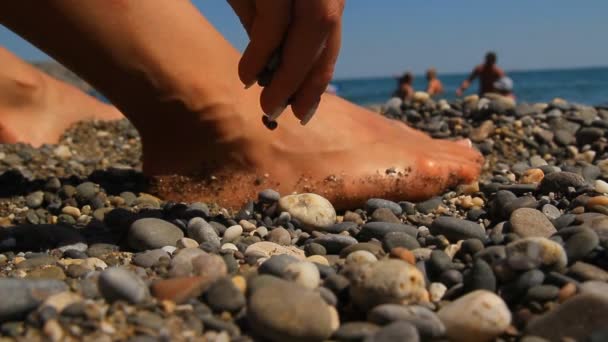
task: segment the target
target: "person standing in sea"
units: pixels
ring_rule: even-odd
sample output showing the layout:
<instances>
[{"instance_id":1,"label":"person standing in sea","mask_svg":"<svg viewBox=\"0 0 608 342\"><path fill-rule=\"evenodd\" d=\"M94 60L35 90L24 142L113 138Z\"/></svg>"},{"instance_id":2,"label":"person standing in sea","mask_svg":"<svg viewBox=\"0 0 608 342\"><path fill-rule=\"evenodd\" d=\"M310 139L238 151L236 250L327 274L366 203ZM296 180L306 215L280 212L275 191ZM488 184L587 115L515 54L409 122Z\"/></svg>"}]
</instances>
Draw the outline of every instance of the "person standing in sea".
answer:
<instances>
[{"instance_id":1,"label":"person standing in sea","mask_svg":"<svg viewBox=\"0 0 608 342\"><path fill-rule=\"evenodd\" d=\"M437 72L435 68L429 68L426 73L427 83L427 87L426 92L431 96L436 96L442 94L444 90L443 89L443 85L437 76Z\"/></svg>"},{"instance_id":2,"label":"person standing in sea","mask_svg":"<svg viewBox=\"0 0 608 342\"><path fill-rule=\"evenodd\" d=\"M357 205L372 197L417 200L430 197L451 186L472 181L479 176L482 158L466 141L456 142L435 140L420 132L324 92L332 76L340 46L344 0L229 0L251 41L241 56L188 0L137 0L22 0L0 2L0 22L68 67L99 90L135 125L143 141L143 173L162 182L177 174L192 180L189 187L180 187L158 194L169 200L194 199L236 208L263 188L273 188L285 193L318 191L338 207ZM42 84L32 77L25 89L40 89L41 95L31 99L35 104L23 104L19 125L2 121L2 113L10 109L0 108L0 127L26 143L34 134L41 140L56 141L64 125L53 125L54 121L76 120L53 115L50 106L78 106L77 96L66 97L51 84ZM270 84L265 87L256 85L257 76L280 47L280 62ZM278 129L269 132L261 123L260 111L273 118L284 112ZM28 133L16 131L21 127L29 127ZM7 76L27 79L26 74Z\"/></svg>"},{"instance_id":3,"label":"person standing in sea","mask_svg":"<svg viewBox=\"0 0 608 342\"><path fill-rule=\"evenodd\" d=\"M462 96L464 92L468 89L473 81L477 78L479 78L479 95L481 96L487 93L499 93L499 90L495 88L495 83L505 76L505 72L501 68L496 65L497 61L497 55L493 52L488 52L485 56L485 60L483 64L477 65L473 70L467 79L463 81L461 85L456 91L456 96Z\"/></svg>"}]
</instances>

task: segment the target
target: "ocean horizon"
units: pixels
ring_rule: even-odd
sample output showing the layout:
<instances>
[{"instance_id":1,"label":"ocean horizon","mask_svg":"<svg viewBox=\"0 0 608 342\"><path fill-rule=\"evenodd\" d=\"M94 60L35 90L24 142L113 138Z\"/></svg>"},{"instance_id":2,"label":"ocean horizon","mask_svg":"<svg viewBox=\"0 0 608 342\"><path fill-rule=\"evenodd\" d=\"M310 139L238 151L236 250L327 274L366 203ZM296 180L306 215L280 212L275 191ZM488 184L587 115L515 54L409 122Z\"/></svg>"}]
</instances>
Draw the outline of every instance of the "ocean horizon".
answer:
<instances>
[{"instance_id":1,"label":"ocean horizon","mask_svg":"<svg viewBox=\"0 0 608 342\"><path fill-rule=\"evenodd\" d=\"M600 66L596 67L587 67L552 69L524 70L506 70L507 75L514 80L514 91L518 101L531 103L542 102L548 102L557 97L563 98L571 102L593 105L602 105L608 103L608 66ZM362 105L382 104L389 98L396 86L396 76L386 76L382 77L364 77L335 79L332 83L337 87L338 95L352 102ZM438 75L444 86L445 92L439 97L451 100L456 98L455 91L461 83L470 74L466 73L449 73L443 74L438 69ZM413 85L416 91L425 90L426 86L426 80L423 74L416 74ZM465 94L477 94L478 85L475 81Z\"/></svg>"}]
</instances>

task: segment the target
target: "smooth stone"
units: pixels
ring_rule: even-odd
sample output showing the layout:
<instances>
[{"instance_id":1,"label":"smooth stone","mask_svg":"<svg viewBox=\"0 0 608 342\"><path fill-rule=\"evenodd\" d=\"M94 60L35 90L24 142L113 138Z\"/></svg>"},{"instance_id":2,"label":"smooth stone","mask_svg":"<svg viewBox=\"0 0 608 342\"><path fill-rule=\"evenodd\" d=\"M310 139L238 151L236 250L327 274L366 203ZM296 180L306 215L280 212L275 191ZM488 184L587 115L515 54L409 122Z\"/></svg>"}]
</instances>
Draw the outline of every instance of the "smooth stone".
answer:
<instances>
[{"instance_id":1,"label":"smooth stone","mask_svg":"<svg viewBox=\"0 0 608 342\"><path fill-rule=\"evenodd\" d=\"M347 274L351 282L350 294L353 301L360 309L367 310L377 305L389 303L402 304L412 304L426 301L428 295L424 286L424 278L421 272L414 266L406 262L395 259L384 259L374 263L355 264L347 270Z\"/></svg>"},{"instance_id":2,"label":"smooth stone","mask_svg":"<svg viewBox=\"0 0 608 342\"><path fill-rule=\"evenodd\" d=\"M528 289L542 284L545 280L545 276L543 272L537 269L533 269L523 273L514 281L513 285L516 291L520 293L525 293Z\"/></svg>"},{"instance_id":3,"label":"smooth stone","mask_svg":"<svg viewBox=\"0 0 608 342\"><path fill-rule=\"evenodd\" d=\"M559 294L560 288L556 286L552 285L539 285L529 288L526 294L526 299L530 301L545 302L553 300L557 298Z\"/></svg>"},{"instance_id":4,"label":"smooth stone","mask_svg":"<svg viewBox=\"0 0 608 342\"><path fill-rule=\"evenodd\" d=\"M440 250L433 250L430 255L428 262L428 269L435 274L440 274L446 270L454 268L453 267L452 259L444 251Z\"/></svg>"},{"instance_id":5,"label":"smooth stone","mask_svg":"<svg viewBox=\"0 0 608 342\"><path fill-rule=\"evenodd\" d=\"M415 238L417 237L418 231L417 227L411 225L381 222L371 222L363 225L357 237L358 241L368 241L374 238L381 240L383 239L385 235L391 232L402 232L410 235Z\"/></svg>"},{"instance_id":6,"label":"smooth stone","mask_svg":"<svg viewBox=\"0 0 608 342\"><path fill-rule=\"evenodd\" d=\"M286 254L298 258L296 259L305 260L305 255L304 251L294 246L282 246L275 243L270 242L266 241L261 241L248 246L244 253L246 257L268 258L274 255Z\"/></svg>"},{"instance_id":7,"label":"smooth stone","mask_svg":"<svg viewBox=\"0 0 608 342\"><path fill-rule=\"evenodd\" d=\"M186 231L189 238L196 240L199 244L208 243L215 247L219 248L221 245L221 240L216 229L210 224L201 217L196 217L191 219L188 223Z\"/></svg>"},{"instance_id":8,"label":"smooth stone","mask_svg":"<svg viewBox=\"0 0 608 342\"><path fill-rule=\"evenodd\" d=\"M186 248L195 248L199 246L199 244L196 240L184 237L176 241L176 247L181 249Z\"/></svg>"},{"instance_id":9,"label":"smooth stone","mask_svg":"<svg viewBox=\"0 0 608 342\"><path fill-rule=\"evenodd\" d=\"M243 227L240 225L233 225L235 226L228 227L224 233L222 240L222 242L226 243L227 242L232 242L241 236L243 232Z\"/></svg>"},{"instance_id":10,"label":"smooth stone","mask_svg":"<svg viewBox=\"0 0 608 342\"><path fill-rule=\"evenodd\" d=\"M306 255L311 256L318 255L322 256L327 254L327 249L322 245L315 242L310 242L312 243L308 243L304 246L304 250L306 254Z\"/></svg>"},{"instance_id":11,"label":"smooth stone","mask_svg":"<svg viewBox=\"0 0 608 342\"><path fill-rule=\"evenodd\" d=\"M283 278L286 274L286 270L289 265L297 263L300 261L299 259L287 254L283 254L279 255L274 255L267 259L259 266L258 271L259 274L267 274L272 275Z\"/></svg>"},{"instance_id":12,"label":"smooth stone","mask_svg":"<svg viewBox=\"0 0 608 342\"><path fill-rule=\"evenodd\" d=\"M561 214L560 210L556 207L550 204L544 204L541 210L544 215L550 220L554 220L558 219L561 215Z\"/></svg>"},{"instance_id":13,"label":"smooth stone","mask_svg":"<svg viewBox=\"0 0 608 342\"><path fill-rule=\"evenodd\" d=\"M206 292L205 295L206 301L210 308L217 312L237 312L245 306L246 302L244 294L237 288L229 277L224 277L214 282Z\"/></svg>"},{"instance_id":14,"label":"smooth stone","mask_svg":"<svg viewBox=\"0 0 608 342\"><path fill-rule=\"evenodd\" d=\"M258 335L272 341L280 342L285 341L323 341L330 337L339 325L339 319L336 310L322 299L319 293L290 282L275 278L275 280L268 282L263 286L256 286L248 300L247 315L251 327Z\"/></svg>"},{"instance_id":15,"label":"smooth stone","mask_svg":"<svg viewBox=\"0 0 608 342\"><path fill-rule=\"evenodd\" d=\"M376 262L378 260L375 255L368 251L363 250L359 250L351 253L346 257L345 263L348 264L359 264Z\"/></svg>"},{"instance_id":16,"label":"smooth stone","mask_svg":"<svg viewBox=\"0 0 608 342\"><path fill-rule=\"evenodd\" d=\"M376 198L372 198L367 201L365 205L365 209L366 209L368 213L372 213L378 209L382 208L389 209L393 214L397 215L401 215L403 210L399 204L389 200L382 199Z\"/></svg>"},{"instance_id":17,"label":"smooth stone","mask_svg":"<svg viewBox=\"0 0 608 342\"><path fill-rule=\"evenodd\" d=\"M309 230L323 230L333 225L336 221L336 213L334 208L328 200L318 195L310 193L303 193L305 194L290 195L282 197L278 202L280 211L284 211L289 212L293 218L297 219L303 226Z\"/></svg>"},{"instance_id":18,"label":"smooth stone","mask_svg":"<svg viewBox=\"0 0 608 342\"><path fill-rule=\"evenodd\" d=\"M585 181L583 177L576 173L561 171L563 172L556 172L545 175L540 185L539 190L541 193L546 194L550 192L563 193L568 192L568 187L578 188L584 185Z\"/></svg>"},{"instance_id":19,"label":"smooth stone","mask_svg":"<svg viewBox=\"0 0 608 342\"><path fill-rule=\"evenodd\" d=\"M496 290L497 281L491 266L487 262L480 258L479 258L474 261L473 266L471 270L464 278L464 284L467 291L481 290L485 290L495 292Z\"/></svg>"},{"instance_id":20,"label":"smooth stone","mask_svg":"<svg viewBox=\"0 0 608 342\"><path fill-rule=\"evenodd\" d=\"M547 238L557 232L557 231L549 219L541 212L535 209L527 208L521 208L516 210L512 213L509 221L512 231L522 237L545 237Z\"/></svg>"},{"instance_id":21,"label":"smooth stone","mask_svg":"<svg viewBox=\"0 0 608 342\"><path fill-rule=\"evenodd\" d=\"M564 269L568 263L567 255L563 247L559 244L549 239L540 237L530 237L517 240L510 243L506 246L506 250L507 256L518 255L526 256L527 251L531 250L538 251L540 260L542 267L546 269L559 271Z\"/></svg>"},{"instance_id":22,"label":"smooth stone","mask_svg":"<svg viewBox=\"0 0 608 342\"><path fill-rule=\"evenodd\" d=\"M337 234L339 234L345 231L351 231L359 226L356 222L346 221L343 222L337 223L331 226L324 230L328 233ZM346 216L345 214L345 218L346 220Z\"/></svg>"},{"instance_id":23,"label":"smooth stone","mask_svg":"<svg viewBox=\"0 0 608 342\"><path fill-rule=\"evenodd\" d=\"M363 342L384 342L401 341L416 342L420 341L419 334L415 326L408 322L404 321L397 321L387 325L383 327L373 335L366 338Z\"/></svg>"},{"instance_id":24,"label":"smooth stone","mask_svg":"<svg viewBox=\"0 0 608 342\"><path fill-rule=\"evenodd\" d=\"M402 222L399 219L390 209L386 208L379 208L375 210L371 216L371 221L378 222L385 222L398 224Z\"/></svg>"},{"instance_id":25,"label":"smooth stone","mask_svg":"<svg viewBox=\"0 0 608 342\"><path fill-rule=\"evenodd\" d=\"M288 230L282 227L278 227L271 230L268 235L266 239L269 241L280 245L287 246L291 245L291 236Z\"/></svg>"},{"instance_id":26,"label":"smooth stone","mask_svg":"<svg viewBox=\"0 0 608 342\"><path fill-rule=\"evenodd\" d=\"M199 256L207 254L199 248L185 248L177 251L174 256L171 260L169 273L170 277L182 277L191 275L193 271L192 263L193 259Z\"/></svg>"},{"instance_id":27,"label":"smooth stone","mask_svg":"<svg viewBox=\"0 0 608 342\"><path fill-rule=\"evenodd\" d=\"M378 258L382 257L385 253L381 245L376 243L367 242L365 243L358 243L345 248L340 252L340 258L346 258L350 254L356 251L361 251L359 250L367 251L371 253Z\"/></svg>"},{"instance_id":28,"label":"smooth stone","mask_svg":"<svg viewBox=\"0 0 608 342\"><path fill-rule=\"evenodd\" d=\"M24 319L27 314L34 309L47 298L55 294L70 290L64 282L56 280L30 280L10 278L0 278L0 307L0 322Z\"/></svg>"},{"instance_id":29,"label":"smooth stone","mask_svg":"<svg viewBox=\"0 0 608 342\"><path fill-rule=\"evenodd\" d=\"M489 341L494 339L506 331L511 323L511 313L503 300L498 296L491 292L483 290L479 290L469 293L459 298L440 309L438 313L439 317L446 327L446 333L447 337L454 341Z\"/></svg>"},{"instance_id":30,"label":"smooth stone","mask_svg":"<svg viewBox=\"0 0 608 342\"><path fill-rule=\"evenodd\" d=\"M98 287L100 292L108 302L113 302L119 300L124 300L130 303L135 304L142 302L149 297L148 287L143 280L133 273L123 268L117 267L113 267L105 270L100 274L98 281Z\"/></svg>"},{"instance_id":31,"label":"smooth stone","mask_svg":"<svg viewBox=\"0 0 608 342\"><path fill-rule=\"evenodd\" d=\"M213 281L204 276L195 276L191 277L179 277L159 280L153 283L151 287L152 295L159 300L170 300L177 304L181 304L188 301L189 299L198 297L210 286Z\"/></svg>"},{"instance_id":32,"label":"smooth stone","mask_svg":"<svg viewBox=\"0 0 608 342\"><path fill-rule=\"evenodd\" d=\"M431 225L430 230L433 235L443 235L452 242L455 242L459 240L465 240L471 238L476 238L481 240L485 240L485 230L477 223L453 217L442 216L435 219Z\"/></svg>"},{"instance_id":33,"label":"smooth stone","mask_svg":"<svg viewBox=\"0 0 608 342\"><path fill-rule=\"evenodd\" d=\"M447 287L443 284L438 282L434 282L429 285L429 289L428 290L431 302L438 302L442 299L446 292L447 291Z\"/></svg>"},{"instance_id":34,"label":"smooth stone","mask_svg":"<svg viewBox=\"0 0 608 342\"><path fill-rule=\"evenodd\" d=\"M155 218L144 218L135 221L132 223L128 233L128 243L131 248L142 251L146 250L162 248L164 246L175 246L177 241L178 240L184 237L183 231L173 224L163 220Z\"/></svg>"},{"instance_id":35,"label":"smooth stone","mask_svg":"<svg viewBox=\"0 0 608 342\"><path fill-rule=\"evenodd\" d=\"M606 327L606 317L608 317L608 294L604 293L591 292L578 294L552 310L531 321L525 329L526 333L545 338L552 341L559 341L566 336L576 341L586 341L589 336L595 331Z\"/></svg>"},{"instance_id":36,"label":"smooth stone","mask_svg":"<svg viewBox=\"0 0 608 342\"><path fill-rule=\"evenodd\" d=\"M608 193L608 183L602 180L595 180L594 184L594 188L596 192L600 193L604 193L604 194Z\"/></svg>"},{"instance_id":37,"label":"smooth stone","mask_svg":"<svg viewBox=\"0 0 608 342\"><path fill-rule=\"evenodd\" d=\"M193 275L197 275L204 276L213 281L227 275L228 271L228 266L224 260L220 255L214 254L210 254L206 253L195 257L191 260L192 268Z\"/></svg>"},{"instance_id":38,"label":"smooth stone","mask_svg":"<svg viewBox=\"0 0 608 342\"><path fill-rule=\"evenodd\" d=\"M240 219L239 224L243 229L243 231L249 233L254 231L257 227L255 224L247 220L241 220Z\"/></svg>"},{"instance_id":39,"label":"smooth stone","mask_svg":"<svg viewBox=\"0 0 608 342\"><path fill-rule=\"evenodd\" d=\"M369 321L380 325L385 325L397 321L405 321L415 325L421 336L426 339L440 338L444 335L446 330L444 324L434 312L424 306L412 305L407 306L395 304L383 304L375 307L368 313L367 317Z\"/></svg>"},{"instance_id":40,"label":"smooth stone","mask_svg":"<svg viewBox=\"0 0 608 342\"><path fill-rule=\"evenodd\" d=\"M608 271L605 270L592 264L591 264L578 261L569 267L568 271L568 275L583 281L599 281L608 282Z\"/></svg>"},{"instance_id":41,"label":"smooth stone","mask_svg":"<svg viewBox=\"0 0 608 342\"><path fill-rule=\"evenodd\" d=\"M569 262L577 261L582 259L595 249L599 244L599 238L597 234L592 229L588 228L582 228L581 231L574 234L567 239L564 248L566 252Z\"/></svg>"},{"instance_id":42,"label":"smooth stone","mask_svg":"<svg viewBox=\"0 0 608 342\"><path fill-rule=\"evenodd\" d=\"M457 270L451 269L453 270L449 270L445 271L440 275L439 280L441 283L445 284L448 288L453 286L457 284L463 283L464 278L463 277L462 273Z\"/></svg>"},{"instance_id":43,"label":"smooth stone","mask_svg":"<svg viewBox=\"0 0 608 342\"><path fill-rule=\"evenodd\" d=\"M55 266L47 266L49 267L39 268L32 270L27 274L26 278L35 279L48 279L65 280L66 276L62 268Z\"/></svg>"},{"instance_id":44,"label":"smooth stone","mask_svg":"<svg viewBox=\"0 0 608 342\"><path fill-rule=\"evenodd\" d=\"M322 246L325 248L328 254L338 254L345 248L358 243L357 239L350 236L338 234L325 234L314 239L313 242Z\"/></svg>"},{"instance_id":45,"label":"smooth stone","mask_svg":"<svg viewBox=\"0 0 608 342\"><path fill-rule=\"evenodd\" d=\"M320 273L318 268L311 262L305 261L303 262L299 262L288 264L285 269L283 278L294 282L302 286L310 289L314 289L318 287L320 283L321 279Z\"/></svg>"},{"instance_id":46,"label":"smooth stone","mask_svg":"<svg viewBox=\"0 0 608 342\"><path fill-rule=\"evenodd\" d=\"M266 189L261 191L258 194L258 198L260 202L271 204L279 201L280 199L280 193L272 189Z\"/></svg>"},{"instance_id":47,"label":"smooth stone","mask_svg":"<svg viewBox=\"0 0 608 342\"><path fill-rule=\"evenodd\" d=\"M34 209L39 208L42 204L44 200L44 192L40 191L36 191L36 192L31 193L25 197L26 204L29 208Z\"/></svg>"},{"instance_id":48,"label":"smooth stone","mask_svg":"<svg viewBox=\"0 0 608 342\"><path fill-rule=\"evenodd\" d=\"M113 244L99 243L95 243L90 246L87 250L87 254L91 257L104 257L109 254L120 251L119 250L119 246Z\"/></svg>"},{"instance_id":49,"label":"smooth stone","mask_svg":"<svg viewBox=\"0 0 608 342\"><path fill-rule=\"evenodd\" d=\"M418 212L425 214L429 214L436 210L443 202L441 197L435 197L428 200L421 202L417 203L415 207Z\"/></svg>"},{"instance_id":50,"label":"smooth stone","mask_svg":"<svg viewBox=\"0 0 608 342\"><path fill-rule=\"evenodd\" d=\"M385 235L383 241L382 240L384 249L388 252L396 247L400 247L405 248L409 250L413 250L421 247L417 239L413 237L409 234L401 232L390 232Z\"/></svg>"},{"instance_id":51,"label":"smooth stone","mask_svg":"<svg viewBox=\"0 0 608 342\"><path fill-rule=\"evenodd\" d=\"M42 255L44 256L39 256L27 259L17 264L16 267L18 269L26 269L38 267L42 266L53 265L57 263L57 258L54 257L49 255Z\"/></svg>"},{"instance_id":52,"label":"smooth stone","mask_svg":"<svg viewBox=\"0 0 608 342\"><path fill-rule=\"evenodd\" d=\"M372 323L355 321L356 322L347 322L343 324L336 330L332 336L332 340L343 341L361 341L377 332L381 328L377 325Z\"/></svg>"}]
</instances>

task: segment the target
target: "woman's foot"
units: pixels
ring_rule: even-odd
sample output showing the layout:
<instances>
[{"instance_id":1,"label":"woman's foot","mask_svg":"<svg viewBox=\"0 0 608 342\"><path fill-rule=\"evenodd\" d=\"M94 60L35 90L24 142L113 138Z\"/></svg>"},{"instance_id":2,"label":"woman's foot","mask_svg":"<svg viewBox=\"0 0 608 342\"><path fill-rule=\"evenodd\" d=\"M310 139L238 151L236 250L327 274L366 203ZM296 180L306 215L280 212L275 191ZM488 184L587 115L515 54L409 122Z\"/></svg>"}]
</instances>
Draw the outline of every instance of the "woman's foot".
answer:
<instances>
[{"instance_id":1,"label":"woman's foot","mask_svg":"<svg viewBox=\"0 0 608 342\"><path fill-rule=\"evenodd\" d=\"M53 78L21 60L0 46L0 63L2 67L0 71L0 143L13 143L20 142L38 146L45 143L56 143L65 130L77 121L97 119L102 120L115 120L124 117L115 107L103 103L68 84Z\"/></svg>"}]
</instances>

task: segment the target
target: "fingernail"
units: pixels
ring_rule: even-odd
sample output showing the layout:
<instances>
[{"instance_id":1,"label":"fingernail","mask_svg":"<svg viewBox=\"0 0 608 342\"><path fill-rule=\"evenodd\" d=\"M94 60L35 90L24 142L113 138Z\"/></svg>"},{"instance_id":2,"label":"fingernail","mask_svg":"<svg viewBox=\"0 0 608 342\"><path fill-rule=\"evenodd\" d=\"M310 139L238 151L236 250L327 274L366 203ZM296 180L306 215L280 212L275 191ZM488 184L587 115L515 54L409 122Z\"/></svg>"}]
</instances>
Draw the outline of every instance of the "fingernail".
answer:
<instances>
[{"instance_id":1,"label":"fingernail","mask_svg":"<svg viewBox=\"0 0 608 342\"><path fill-rule=\"evenodd\" d=\"M275 110L268 114L269 119L272 121L276 121L281 114L283 113L286 108L286 106L282 106L275 109Z\"/></svg>"},{"instance_id":2,"label":"fingernail","mask_svg":"<svg viewBox=\"0 0 608 342\"><path fill-rule=\"evenodd\" d=\"M253 86L256 82L255 80L247 84L246 83L244 89L248 89Z\"/></svg>"},{"instance_id":3,"label":"fingernail","mask_svg":"<svg viewBox=\"0 0 608 342\"><path fill-rule=\"evenodd\" d=\"M312 118L318 109L319 103L318 101L306 114L302 120L300 122L301 125L303 126L307 124Z\"/></svg>"}]
</instances>

